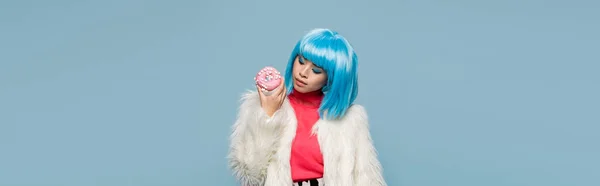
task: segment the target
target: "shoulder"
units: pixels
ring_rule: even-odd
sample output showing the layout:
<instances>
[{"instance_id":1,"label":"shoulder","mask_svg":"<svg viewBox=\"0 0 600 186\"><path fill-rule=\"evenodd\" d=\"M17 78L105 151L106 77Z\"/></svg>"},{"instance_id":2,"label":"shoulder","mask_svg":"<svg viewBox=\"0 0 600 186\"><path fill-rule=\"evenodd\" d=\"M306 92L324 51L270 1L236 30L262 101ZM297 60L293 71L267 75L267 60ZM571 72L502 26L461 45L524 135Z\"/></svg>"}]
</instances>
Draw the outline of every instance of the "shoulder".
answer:
<instances>
[{"instance_id":1,"label":"shoulder","mask_svg":"<svg viewBox=\"0 0 600 186\"><path fill-rule=\"evenodd\" d=\"M357 104L352 104L348 109L346 113L340 120L340 122L349 127L360 129L361 128L368 128L369 123L368 120L368 114L365 107L361 105Z\"/></svg>"},{"instance_id":2,"label":"shoulder","mask_svg":"<svg viewBox=\"0 0 600 186\"><path fill-rule=\"evenodd\" d=\"M240 101L242 105L246 105L251 104L249 105L259 104L260 102L260 98L257 91L253 90L247 90L240 95L239 101Z\"/></svg>"},{"instance_id":3,"label":"shoulder","mask_svg":"<svg viewBox=\"0 0 600 186\"><path fill-rule=\"evenodd\" d=\"M258 92L255 90L247 90L241 94L240 99L242 102L247 101L257 101L259 98Z\"/></svg>"},{"instance_id":4,"label":"shoulder","mask_svg":"<svg viewBox=\"0 0 600 186\"><path fill-rule=\"evenodd\" d=\"M361 105L357 104L352 104L348 109L346 115L352 117L367 117L367 112L365 107Z\"/></svg>"},{"instance_id":5,"label":"shoulder","mask_svg":"<svg viewBox=\"0 0 600 186\"><path fill-rule=\"evenodd\" d=\"M247 90L239 95L238 102L239 105L238 110L245 113L251 112L255 112L260 106L260 98L257 91Z\"/></svg>"},{"instance_id":6,"label":"shoulder","mask_svg":"<svg viewBox=\"0 0 600 186\"><path fill-rule=\"evenodd\" d=\"M364 106L357 104L352 104L348 109L343 119L345 120L360 121L364 121L368 120L368 116L366 108Z\"/></svg>"}]
</instances>

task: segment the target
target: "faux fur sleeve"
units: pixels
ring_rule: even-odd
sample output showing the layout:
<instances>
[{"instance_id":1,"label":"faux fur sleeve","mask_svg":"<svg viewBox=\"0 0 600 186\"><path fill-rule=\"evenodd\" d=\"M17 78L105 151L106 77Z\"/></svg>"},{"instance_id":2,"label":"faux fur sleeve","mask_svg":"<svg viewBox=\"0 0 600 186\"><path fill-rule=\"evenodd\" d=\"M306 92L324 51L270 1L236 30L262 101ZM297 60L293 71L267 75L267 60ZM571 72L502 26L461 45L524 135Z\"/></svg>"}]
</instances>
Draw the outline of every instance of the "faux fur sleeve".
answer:
<instances>
[{"instance_id":1,"label":"faux fur sleeve","mask_svg":"<svg viewBox=\"0 0 600 186\"><path fill-rule=\"evenodd\" d=\"M377 152L373 144L370 132L368 119L366 110L361 105L353 105L349 111L353 117L356 126L356 134L357 142L355 152L355 160L354 173L355 177L354 181L356 186L387 186L382 174L383 170L377 156Z\"/></svg>"},{"instance_id":2,"label":"faux fur sleeve","mask_svg":"<svg viewBox=\"0 0 600 186\"><path fill-rule=\"evenodd\" d=\"M241 99L241 105L239 108L237 118L232 128L232 132L230 138L230 145L228 157L230 167L234 173L234 175L241 184L245 186L254 186L263 185L266 175L266 171L272 156L275 152L278 146L279 137L282 132L282 125L287 117L282 109L276 111L271 119L261 107L259 95L254 90L243 95Z\"/></svg>"}]
</instances>

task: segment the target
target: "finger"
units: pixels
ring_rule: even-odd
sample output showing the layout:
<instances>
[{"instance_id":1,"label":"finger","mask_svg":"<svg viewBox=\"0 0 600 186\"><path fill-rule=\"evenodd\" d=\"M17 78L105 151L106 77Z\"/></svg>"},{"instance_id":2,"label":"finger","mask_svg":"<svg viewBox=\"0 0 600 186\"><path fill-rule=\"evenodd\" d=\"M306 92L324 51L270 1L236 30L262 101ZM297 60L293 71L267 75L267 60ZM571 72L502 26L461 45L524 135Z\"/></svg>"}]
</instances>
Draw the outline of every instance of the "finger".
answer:
<instances>
[{"instance_id":1,"label":"finger","mask_svg":"<svg viewBox=\"0 0 600 186\"><path fill-rule=\"evenodd\" d=\"M283 103L285 99L287 94L284 92L285 93L281 93L279 96L279 100L280 104L282 101Z\"/></svg>"},{"instance_id":2,"label":"finger","mask_svg":"<svg viewBox=\"0 0 600 186\"><path fill-rule=\"evenodd\" d=\"M261 101L264 97L265 96L261 89L258 85L256 85L257 91L259 95L259 96L261 99Z\"/></svg>"},{"instance_id":3,"label":"finger","mask_svg":"<svg viewBox=\"0 0 600 186\"><path fill-rule=\"evenodd\" d=\"M284 100L286 95L287 95L287 91L285 90L288 89L284 86L281 87L282 89L279 95L280 102L281 101L283 101Z\"/></svg>"},{"instance_id":4,"label":"finger","mask_svg":"<svg viewBox=\"0 0 600 186\"><path fill-rule=\"evenodd\" d=\"M284 80L282 77L282 82L281 80L280 84L275 93L278 95L282 94L284 92L285 88Z\"/></svg>"},{"instance_id":5,"label":"finger","mask_svg":"<svg viewBox=\"0 0 600 186\"><path fill-rule=\"evenodd\" d=\"M277 91L276 89L274 93L278 98L280 97L286 93L285 90L285 86L281 86L277 88Z\"/></svg>"},{"instance_id":6,"label":"finger","mask_svg":"<svg viewBox=\"0 0 600 186\"><path fill-rule=\"evenodd\" d=\"M282 86L282 93L280 93L284 96L288 95L287 94L287 87L286 86Z\"/></svg>"}]
</instances>

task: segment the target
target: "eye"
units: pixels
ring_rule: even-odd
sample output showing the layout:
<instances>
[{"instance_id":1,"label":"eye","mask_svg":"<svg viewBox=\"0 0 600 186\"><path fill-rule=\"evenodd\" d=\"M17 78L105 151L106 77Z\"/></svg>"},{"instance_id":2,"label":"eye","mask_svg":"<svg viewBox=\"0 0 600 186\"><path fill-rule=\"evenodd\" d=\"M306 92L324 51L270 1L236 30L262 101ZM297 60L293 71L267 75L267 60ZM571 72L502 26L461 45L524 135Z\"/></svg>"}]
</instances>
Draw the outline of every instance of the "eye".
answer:
<instances>
[{"instance_id":1,"label":"eye","mask_svg":"<svg viewBox=\"0 0 600 186\"><path fill-rule=\"evenodd\" d=\"M318 68L314 68L312 69L315 74L321 74L323 72L322 69Z\"/></svg>"},{"instance_id":2,"label":"eye","mask_svg":"<svg viewBox=\"0 0 600 186\"><path fill-rule=\"evenodd\" d=\"M298 56L298 63L301 63L299 64L303 65L305 65L303 64L307 62L304 62L304 57L300 56Z\"/></svg>"}]
</instances>

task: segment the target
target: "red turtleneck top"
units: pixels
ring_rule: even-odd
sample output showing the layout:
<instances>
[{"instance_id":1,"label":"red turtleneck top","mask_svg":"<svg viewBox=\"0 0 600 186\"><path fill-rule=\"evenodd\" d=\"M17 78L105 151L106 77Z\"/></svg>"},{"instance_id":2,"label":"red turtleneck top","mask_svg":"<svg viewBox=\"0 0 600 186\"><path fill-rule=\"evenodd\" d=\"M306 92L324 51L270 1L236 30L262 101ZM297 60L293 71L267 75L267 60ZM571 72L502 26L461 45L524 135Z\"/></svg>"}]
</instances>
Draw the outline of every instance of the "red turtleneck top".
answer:
<instances>
[{"instance_id":1,"label":"red turtleneck top","mask_svg":"<svg viewBox=\"0 0 600 186\"><path fill-rule=\"evenodd\" d=\"M292 143L290 164L291 168L292 181L300 181L318 178L322 178L323 174L323 159L322 155L316 134L311 134L312 128L319 119L318 109L324 96L322 92L318 91L307 93L301 93L293 91L288 97L293 108L297 119L297 126L296 135Z\"/></svg>"}]
</instances>

